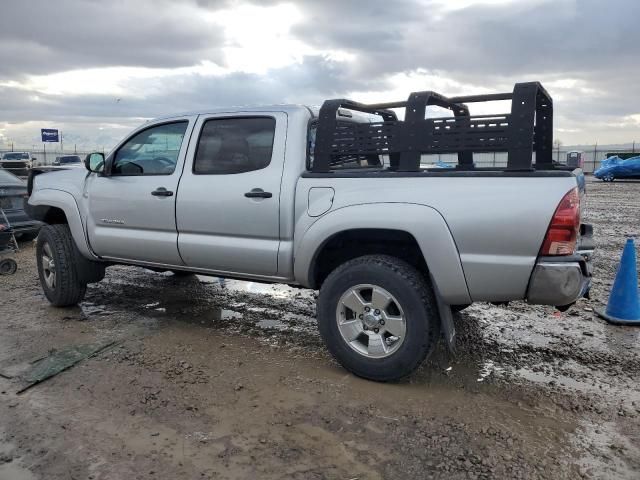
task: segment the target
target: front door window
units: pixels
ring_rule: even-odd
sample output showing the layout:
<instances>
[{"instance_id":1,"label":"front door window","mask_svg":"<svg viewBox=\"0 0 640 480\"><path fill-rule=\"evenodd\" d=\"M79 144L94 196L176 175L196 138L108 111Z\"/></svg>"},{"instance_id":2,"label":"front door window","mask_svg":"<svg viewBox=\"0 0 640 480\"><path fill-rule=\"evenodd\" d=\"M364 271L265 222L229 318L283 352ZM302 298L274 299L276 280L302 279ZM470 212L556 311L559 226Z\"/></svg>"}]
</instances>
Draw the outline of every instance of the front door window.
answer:
<instances>
[{"instance_id":1,"label":"front door window","mask_svg":"<svg viewBox=\"0 0 640 480\"><path fill-rule=\"evenodd\" d=\"M155 126L144 130L135 135L119 148L115 155L111 175L171 175L175 170L179 153L188 124L187 120Z\"/></svg>"}]
</instances>

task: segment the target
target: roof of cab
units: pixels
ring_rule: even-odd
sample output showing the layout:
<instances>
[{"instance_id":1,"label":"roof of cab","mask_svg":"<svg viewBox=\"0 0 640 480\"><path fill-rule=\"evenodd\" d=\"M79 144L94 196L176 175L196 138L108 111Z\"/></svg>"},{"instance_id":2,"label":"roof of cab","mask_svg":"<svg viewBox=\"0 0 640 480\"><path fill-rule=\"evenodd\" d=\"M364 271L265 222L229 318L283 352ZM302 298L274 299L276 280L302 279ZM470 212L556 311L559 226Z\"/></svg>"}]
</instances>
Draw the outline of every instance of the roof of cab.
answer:
<instances>
[{"instance_id":1,"label":"roof of cab","mask_svg":"<svg viewBox=\"0 0 640 480\"><path fill-rule=\"evenodd\" d=\"M249 106L218 107L216 108L202 109L197 111L181 112L175 114L160 116L149 121L153 122L189 116L214 114L233 113L251 113L274 112L294 113L303 110L310 112L313 116L317 116L318 111L318 107L314 107L297 104L281 104L279 105Z\"/></svg>"}]
</instances>

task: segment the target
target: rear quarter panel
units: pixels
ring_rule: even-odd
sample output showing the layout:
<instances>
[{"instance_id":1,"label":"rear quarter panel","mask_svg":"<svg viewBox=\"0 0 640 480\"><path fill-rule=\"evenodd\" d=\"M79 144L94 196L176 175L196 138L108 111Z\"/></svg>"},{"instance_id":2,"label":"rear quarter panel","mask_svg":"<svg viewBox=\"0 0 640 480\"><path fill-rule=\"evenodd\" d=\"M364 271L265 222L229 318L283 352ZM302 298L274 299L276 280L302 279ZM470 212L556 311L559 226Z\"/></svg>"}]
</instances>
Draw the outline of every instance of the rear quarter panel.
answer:
<instances>
[{"instance_id":1,"label":"rear quarter panel","mask_svg":"<svg viewBox=\"0 0 640 480\"><path fill-rule=\"evenodd\" d=\"M315 248L316 242L309 242L315 224L322 225L322 233L329 233L333 226L336 231L352 225L372 224L369 228L384 225L402 225L404 230L414 234L421 248L439 290L449 303L464 303L463 299L467 294L467 301L504 301L524 298L530 275L552 215L563 196L576 185L575 177L536 177L435 176L422 178L408 177L384 178L301 178L297 186L295 216L295 274L298 281L305 283L306 279L301 278L306 267L303 263L310 262L309 250ZM314 187L332 187L335 193L331 208L318 218L308 215L308 191ZM399 204L405 206L394 208L392 213L378 204ZM452 280L459 268L464 282ZM457 253L454 259L451 255L451 244ZM361 205L370 205L364 215ZM333 214L339 210L345 210L338 216ZM436 213L441 222L433 221ZM415 206L427 207L418 210Z\"/></svg>"}]
</instances>

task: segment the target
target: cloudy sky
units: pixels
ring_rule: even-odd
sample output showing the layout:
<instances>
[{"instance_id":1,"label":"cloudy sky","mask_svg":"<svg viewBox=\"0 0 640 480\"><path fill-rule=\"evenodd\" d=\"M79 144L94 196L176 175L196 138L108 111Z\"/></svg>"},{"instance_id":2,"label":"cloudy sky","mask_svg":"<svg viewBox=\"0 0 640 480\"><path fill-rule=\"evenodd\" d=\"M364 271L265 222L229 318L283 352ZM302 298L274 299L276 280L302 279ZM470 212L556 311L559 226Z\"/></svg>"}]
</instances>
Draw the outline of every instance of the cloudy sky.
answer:
<instances>
[{"instance_id":1,"label":"cloudy sky","mask_svg":"<svg viewBox=\"0 0 640 480\"><path fill-rule=\"evenodd\" d=\"M640 39L637 33L640 5L638 0L306 0L288 2L215 0L5 0L0 7L0 150L12 142L25 148L38 143L40 128L61 128L66 142L83 148L110 147L135 126L157 115L216 106L283 103L320 104L324 98L347 97L365 101L397 100L413 90L434 90L451 95L511 90L515 81L540 80L554 97L556 137L566 145L596 142L600 144L640 141Z\"/></svg>"}]
</instances>

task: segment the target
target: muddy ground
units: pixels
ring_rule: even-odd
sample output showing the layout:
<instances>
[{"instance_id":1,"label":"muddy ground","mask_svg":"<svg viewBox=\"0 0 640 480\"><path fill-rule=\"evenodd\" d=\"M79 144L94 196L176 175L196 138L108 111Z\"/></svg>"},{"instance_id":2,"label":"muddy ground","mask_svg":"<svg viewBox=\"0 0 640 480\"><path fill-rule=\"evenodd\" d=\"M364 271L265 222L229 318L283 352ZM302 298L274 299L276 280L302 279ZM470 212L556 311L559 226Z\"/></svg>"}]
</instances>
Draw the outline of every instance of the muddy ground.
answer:
<instances>
[{"instance_id":1,"label":"muddy ground","mask_svg":"<svg viewBox=\"0 0 640 480\"><path fill-rule=\"evenodd\" d=\"M454 358L442 346L418 372L402 383L378 384L353 377L336 364L323 348L315 324L315 293L286 287L197 277L180 278L133 267L111 267L104 282L90 286L85 302L75 309L50 308L38 284L32 243L22 243L17 275L0 279L0 479L322 479L625 478L640 477L640 328L609 326L592 312L605 303L625 236L640 234L640 183L624 182L590 184L586 217L595 227L598 249L591 300L582 300L566 313L514 302L505 308L477 303L457 316L458 352ZM17 395L34 360L67 347L113 341L114 345L62 373Z\"/></svg>"}]
</instances>

